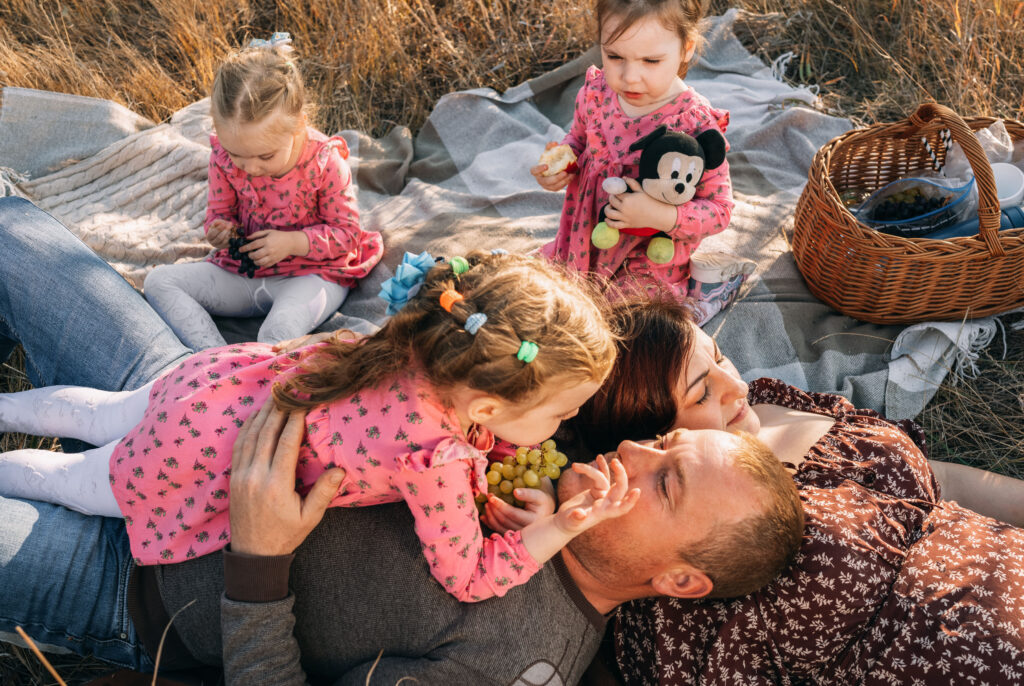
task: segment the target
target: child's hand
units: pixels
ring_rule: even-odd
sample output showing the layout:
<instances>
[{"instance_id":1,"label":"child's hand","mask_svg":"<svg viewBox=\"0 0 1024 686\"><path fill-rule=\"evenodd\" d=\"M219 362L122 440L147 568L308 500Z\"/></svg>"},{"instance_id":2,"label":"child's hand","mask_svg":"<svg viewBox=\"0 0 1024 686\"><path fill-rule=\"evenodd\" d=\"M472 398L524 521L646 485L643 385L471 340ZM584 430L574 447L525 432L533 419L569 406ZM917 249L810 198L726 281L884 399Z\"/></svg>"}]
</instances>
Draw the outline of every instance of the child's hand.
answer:
<instances>
[{"instance_id":1,"label":"child's hand","mask_svg":"<svg viewBox=\"0 0 1024 686\"><path fill-rule=\"evenodd\" d=\"M239 249L243 252L248 253L258 267L263 268L271 267L289 256L306 256L309 251L309 240L305 233L301 231L262 230L255 232L248 237L250 242Z\"/></svg>"},{"instance_id":2,"label":"child's hand","mask_svg":"<svg viewBox=\"0 0 1024 686\"><path fill-rule=\"evenodd\" d=\"M625 178L626 183L633 192L609 196L609 205L605 211L606 223L615 229L648 227L667 232L674 228L678 217L676 206L661 202L646 194L637 180L632 178Z\"/></svg>"},{"instance_id":3,"label":"child's hand","mask_svg":"<svg viewBox=\"0 0 1024 686\"><path fill-rule=\"evenodd\" d=\"M206 233L206 239L214 248L221 249L228 248L230 240L235 233L236 229L236 225L224 219L216 219L209 223Z\"/></svg>"},{"instance_id":4,"label":"child's hand","mask_svg":"<svg viewBox=\"0 0 1024 686\"><path fill-rule=\"evenodd\" d=\"M511 530L520 530L529 524L539 519L550 515L555 512L555 501L553 495L543 490L531 488L521 488L514 491L514 496L525 504L523 509L510 504L492 494L488 494L488 498L482 519L493 531L503 534Z\"/></svg>"},{"instance_id":5,"label":"child's hand","mask_svg":"<svg viewBox=\"0 0 1024 686\"><path fill-rule=\"evenodd\" d=\"M629 489L628 477L622 464L618 458L613 458L610 465L603 456L598 456L595 467L588 464L574 463L571 469L589 478L593 484L591 488L578 494L561 505L555 517L556 524L564 531L573 535L579 534L604 520L620 516L630 511L639 499L640 492L638 488Z\"/></svg>"},{"instance_id":6,"label":"child's hand","mask_svg":"<svg viewBox=\"0 0 1024 686\"><path fill-rule=\"evenodd\" d=\"M548 167L546 164L539 164L530 168L530 172L535 178L541 187L549 191L558 191L566 187L575 175L564 171L558 173L550 176L543 176ZM548 150L559 145L557 142L551 141L546 144L545 150Z\"/></svg>"}]
</instances>

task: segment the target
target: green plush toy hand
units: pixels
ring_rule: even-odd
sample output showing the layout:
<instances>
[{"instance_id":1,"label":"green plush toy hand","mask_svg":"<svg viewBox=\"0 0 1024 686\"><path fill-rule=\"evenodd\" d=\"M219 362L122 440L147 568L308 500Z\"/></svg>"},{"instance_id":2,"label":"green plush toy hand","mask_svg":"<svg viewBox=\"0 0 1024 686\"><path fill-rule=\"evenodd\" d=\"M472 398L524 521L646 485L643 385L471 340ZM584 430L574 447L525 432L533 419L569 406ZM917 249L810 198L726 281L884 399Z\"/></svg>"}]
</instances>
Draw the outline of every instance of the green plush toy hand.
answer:
<instances>
[{"instance_id":1,"label":"green plush toy hand","mask_svg":"<svg viewBox=\"0 0 1024 686\"><path fill-rule=\"evenodd\" d=\"M602 221L592 230L591 240L594 246L600 249L608 249L616 245L619 241L620 233L618 230L608 225L606 222Z\"/></svg>"},{"instance_id":2,"label":"green plush toy hand","mask_svg":"<svg viewBox=\"0 0 1024 686\"><path fill-rule=\"evenodd\" d=\"M649 259L656 264L665 264L671 262L674 256L675 247L672 240L665 236L656 236L651 239L646 252Z\"/></svg>"}]
</instances>

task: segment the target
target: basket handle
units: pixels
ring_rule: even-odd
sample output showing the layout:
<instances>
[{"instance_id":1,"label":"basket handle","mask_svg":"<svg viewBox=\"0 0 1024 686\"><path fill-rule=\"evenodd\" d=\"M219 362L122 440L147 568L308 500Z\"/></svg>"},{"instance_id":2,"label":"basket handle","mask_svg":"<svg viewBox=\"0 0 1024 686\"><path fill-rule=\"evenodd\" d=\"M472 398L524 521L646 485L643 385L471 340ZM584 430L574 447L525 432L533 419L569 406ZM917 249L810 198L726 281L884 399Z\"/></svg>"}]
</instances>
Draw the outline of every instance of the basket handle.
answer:
<instances>
[{"instance_id":1,"label":"basket handle","mask_svg":"<svg viewBox=\"0 0 1024 686\"><path fill-rule=\"evenodd\" d=\"M985 242L991 256L1004 256L1004 250L998 238L998 231L1000 223L1000 213L993 172L985 154L972 130L954 110L934 102L927 102L920 105L910 117L909 122L914 128L911 135L935 118L939 119L950 132L953 140L960 144L974 173L979 195L978 217L979 221L979 234Z\"/></svg>"}]
</instances>

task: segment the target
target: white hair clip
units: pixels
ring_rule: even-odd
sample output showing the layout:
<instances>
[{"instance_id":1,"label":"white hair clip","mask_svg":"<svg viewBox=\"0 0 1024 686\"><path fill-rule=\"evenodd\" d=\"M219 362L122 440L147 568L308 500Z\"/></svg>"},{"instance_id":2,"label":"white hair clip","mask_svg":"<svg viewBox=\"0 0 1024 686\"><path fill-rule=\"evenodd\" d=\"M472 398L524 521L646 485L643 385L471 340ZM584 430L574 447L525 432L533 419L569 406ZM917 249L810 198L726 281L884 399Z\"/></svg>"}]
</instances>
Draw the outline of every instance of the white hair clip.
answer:
<instances>
[{"instance_id":1,"label":"white hair clip","mask_svg":"<svg viewBox=\"0 0 1024 686\"><path fill-rule=\"evenodd\" d=\"M292 40L289 32L275 32L269 40L256 38L252 39L247 47L252 48L272 48L280 44L291 44Z\"/></svg>"}]
</instances>

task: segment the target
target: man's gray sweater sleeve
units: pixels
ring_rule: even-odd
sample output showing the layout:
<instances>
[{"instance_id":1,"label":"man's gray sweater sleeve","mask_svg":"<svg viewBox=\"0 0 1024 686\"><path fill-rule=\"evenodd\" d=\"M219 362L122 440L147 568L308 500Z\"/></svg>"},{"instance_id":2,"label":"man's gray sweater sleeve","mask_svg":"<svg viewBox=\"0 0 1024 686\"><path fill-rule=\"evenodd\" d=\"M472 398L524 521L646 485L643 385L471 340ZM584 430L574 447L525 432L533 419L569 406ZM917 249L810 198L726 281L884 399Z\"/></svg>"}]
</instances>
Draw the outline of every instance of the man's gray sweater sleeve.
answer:
<instances>
[{"instance_id":1,"label":"man's gray sweater sleeve","mask_svg":"<svg viewBox=\"0 0 1024 686\"><path fill-rule=\"evenodd\" d=\"M294 556L258 557L224 551L225 592L221 600L221 629L223 640L223 663L226 683L260 686L301 686L307 681L300 661L300 650L295 635L294 597L288 593L288 573Z\"/></svg>"},{"instance_id":2,"label":"man's gray sweater sleeve","mask_svg":"<svg viewBox=\"0 0 1024 686\"><path fill-rule=\"evenodd\" d=\"M606 621L585 600L558 557L548 562L527 584L513 588L503 597L476 603L459 603L433 579L416 537L408 509L403 503L363 508L332 508L292 557L251 558L225 550L222 560L213 555L159 568L160 592L169 615L196 599L174 622L190 654L202 664L223 664L228 685L291 686L306 682L363 685L372 668L372 683L396 683L403 677L415 677L420 683L487 684L505 686L515 683L576 684L597 649Z\"/></svg>"}]
</instances>

